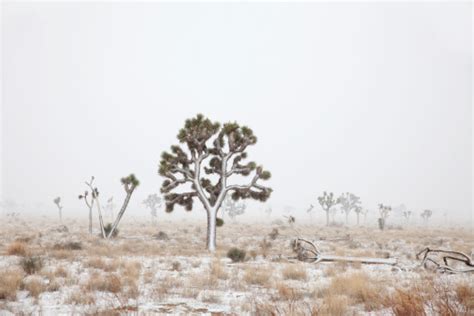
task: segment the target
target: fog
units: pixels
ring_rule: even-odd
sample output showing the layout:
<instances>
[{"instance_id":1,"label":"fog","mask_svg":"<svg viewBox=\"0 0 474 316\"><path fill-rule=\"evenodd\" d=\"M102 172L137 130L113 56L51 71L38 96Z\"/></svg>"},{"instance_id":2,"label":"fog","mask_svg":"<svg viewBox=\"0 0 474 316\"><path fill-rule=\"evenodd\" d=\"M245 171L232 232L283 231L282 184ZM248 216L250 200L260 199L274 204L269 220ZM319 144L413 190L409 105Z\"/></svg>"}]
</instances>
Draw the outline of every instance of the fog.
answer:
<instances>
[{"instance_id":1,"label":"fog","mask_svg":"<svg viewBox=\"0 0 474 316\"><path fill-rule=\"evenodd\" d=\"M61 195L64 217L87 216L87 210L77 196L86 189L84 182L94 175L103 200L113 195L118 205L125 196L119 180L133 171L141 182L125 216L148 214L141 202L148 194L158 192L163 179L157 173L160 153L177 142L176 135L186 119L200 113L220 122L235 121L253 128L259 142L249 150L250 157L273 173L268 185L275 190L266 204L251 202L246 214L259 214L268 206L281 213L288 210L297 217L304 215L312 203L323 216L316 197L323 191L352 192L360 196L364 206L375 213L378 202L395 206L402 203L415 212L430 208L438 218L446 212L450 218L469 218L465 223L472 225L472 12L470 3L404 3L330 4L326 3L272 4L227 3L185 4L172 3L110 4L19 3L2 3L2 92L1 200L16 202L25 214L57 214L52 199ZM178 207L171 215L160 210L158 217L179 218L186 212ZM197 200L193 216L202 216L202 208Z\"/></svg>"}]
</instances>

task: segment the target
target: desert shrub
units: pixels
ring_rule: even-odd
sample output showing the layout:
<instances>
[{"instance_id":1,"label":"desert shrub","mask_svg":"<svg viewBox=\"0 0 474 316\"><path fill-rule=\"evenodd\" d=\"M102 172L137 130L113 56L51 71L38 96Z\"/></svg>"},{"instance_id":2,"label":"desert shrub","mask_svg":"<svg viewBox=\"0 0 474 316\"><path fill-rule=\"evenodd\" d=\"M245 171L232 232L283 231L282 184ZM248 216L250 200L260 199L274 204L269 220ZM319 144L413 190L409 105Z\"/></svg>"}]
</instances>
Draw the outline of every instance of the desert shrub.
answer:
<instances>
[{"instance_id":1,"label":"desert shrub","mask_svg":"<svg viewBox=\"0 0 474 316\"><path fill-rule=\"evenodd\" d=\"M0 300L15 300L17 291L20 287L23 276L23 272L18 269L11 269L5 270L0 271Z\"/></svg>"},{"instance_id":2,"label":"desert shrub","mask_svg":"<svg viewBox=\"0 0 474 316\"><path fill-rule=\"evenodd\" d=\"M225 269L225 268L219 260L214 260L211 265L211 272L210 270L211 275L215 276L219 279L225 280L228 279L229 276Z\"/></svg>"},{"instance_id":3,"label":"desert shrub","mask_svg":"<svg viewBox=\"0 0 474 316\"><path fill-rule=\"evenodd\" d=\"M172 264L171 270L174 271L180 271L181 269L181 263L178 261L174 261Z\"/></svg>"},{"instance_id":4,"label":"desert shrub","mask_svg":"<svg viewBox=\"0 0 474 316\"><path fill-rule=\"evenodd\" d=\"M85 288L91 291L104 291L114 293L119 293L122 288L122 283L119 277L113 274L108 274L104 276L98 273L94 273L90 276Z\"/></svg>"},{"instance_id":5,"label":"desert shrub","mask_svg":"<svg viewBox=\"0 0 474 316\"><path fill-rule=\"evenodd\" d=\"M306 280L307 278L307 274L306 270L304 266L298 265L288 265L282 270L282 274L285 279L300 280Z\"/></svg>"},{"instance_id":6,"label":"desert shrub","mask_svg":"<svg viewBox=\"0 0 474 316\"><path fill-rule=\"evenodd\" d=\"M271 240L275 240L279 235L279 231L278 228L273 228L269 235L269 236Z\"/></svg>"},{"instance_id":7,"label":"desert shrub","mask_svg":"<svg viewBox=\"0 0 474 316\"><path fill-rule=\"evenodd\" d=\"M112 229L113 225L110 223L109 223L104 226L105 235L108 236L110 232ZM117 228L116 228L113 233L111 237L114 238L118 235L119 231Z\"/></svg>"},{"instance_id":8,"label":"desert shrub","mask_svg":"<svg viewBox=\"0 0 474 316\"><path fill-rule=\"evenodd\" d=\"M27 251L26 246L27 245L23 242L15 241L9 245L7 249L7 253L8 255L25 256Z\"/></svg>"},{"instance_id":9,"label":"desert shrub","mask_svg":"<svg viewBox=\"0 0 474 316\"><path fill-rule=\"evenodd\" d=\"M294 288L290 287L283 283L279 283L277 286L278 293L278 297L280 300L295 301L299 300L303 298L303 293Z\"/></svg>"},{"instance_id":10,"label":"desert shrub","mask_svg":"<svg viewBox=\"0 0 474 316\"><path fill-rule=\"evenodd\" d=\"M266 238L264 238L259 244L262 256L265 258L266 258L272 246L272 244L271 242L266 240Z\"/></svg>"},{"instance_id":11,"label":"desert shrub","mask_svg":"<svg viewBox=\"0 0 474 316\"><path fill-rule=\"evenodd\" d=\"M221 218L216 218L216 226L218 227L222 227L224 224L224 220Z\"/></svg>"},{"instance_id":12,"label":"desert shrub","mask_svg":"<svg viewBox=\"0 0 474 316\"><path fill-rule=\"evenodd\" d=\"M161 231L157 233L152 236L154 239L161 240L169 240L169 239L168 235L164 232Z\"/></svg>"},{"instance_id":13,"label":"desert shrub","mask_svg":"<svg viewBox=\"0 0 474 316\"><path fill-rule=\"evenodd\" d=\"M246 254L245 250L242 250L238 248L234 247L228 251L227 256L229 258L233 261L231 262L243 262L245 258Z\"/></svg>"},{"instance_id":14,"label":"desert shrub","mask_svg":"<svg viewBox=\"0 0 474 316\"><path fill-rule=\"evenodd\" d=\"M70 242L62 243L58 243L54 245L53 249L58 250L82 250L82 246L81 242L71 241Z\"/></svg>"},{"instance_id":15,"label":"desert shrub","mask_svg":"<svg viewBox=\"0 0 474 316\"><path fill-rule=\"evenodd\" d=\"M20 264L24 271L29 275L34 274L40 270L43 266L43 262L41 258L36 256L28 256L23 258L20 262Z\"/></svg>"},{"instance_id":16,"label":"desert shrub","mask_svg":"<svg viewBox=\"0 0 474 316\"><path fill-rule=\"evenodd\" d=\"M455 290L456 294L456 298L465 308L468 313L473 312L474 312L474 287L467 284L461 284L457 286Z\"/></svg>"}]
</instances>

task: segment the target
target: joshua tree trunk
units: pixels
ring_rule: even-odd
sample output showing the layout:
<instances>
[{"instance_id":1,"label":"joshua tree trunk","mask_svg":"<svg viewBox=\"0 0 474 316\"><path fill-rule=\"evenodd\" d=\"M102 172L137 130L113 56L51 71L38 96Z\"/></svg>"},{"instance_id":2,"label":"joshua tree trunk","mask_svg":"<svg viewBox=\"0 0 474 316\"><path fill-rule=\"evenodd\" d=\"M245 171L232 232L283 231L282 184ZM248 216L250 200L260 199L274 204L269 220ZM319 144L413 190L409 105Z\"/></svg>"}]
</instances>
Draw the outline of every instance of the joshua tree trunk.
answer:
<instances>
[{"instance_id":1,"label":"joshua tree trunk","mask_svg":"<svg viewBox=\"0 0 474 316\"><path fill-rule=\"evenodd\" d=\"M107 238L106 237L104 226L101 210L99 201L97 198L97 206L99 217L99 221L101 232L103 238Z\"/></svg>"},{"instance_id":2,"label":"joshua tree trunk","mask_svg":"<svg viewBox=\"0 0 474 316\"><path fill-rule=\"evenodd\" d=\"M93 201L92 199L91 206L89 209L89 233L92 234L92 211L93 205Z\"/></svg>"},{"instance_id":3,"label":"joshua tree trunk","mask_svg":"<svg viewBox=\"0 0 474 316\"><path fill-rule=\"evenodd\" d=\"M210 208L212 209L207 210L207 243L206 243L208 251L214 252L216 249L216 216L217 212L215 208Z\"/></svg>"},{"instance_id":4,"label":"joshua tree trunk","mask_svg":"<svg viewBox=\"0 0 474 316\"><path fill-rule=\"evenodd\" d=\"M62 210L63 209L59 208L59 217L61 224L62 222Z\"/></svg>"},{"instance_id":5,"label":"joshua tree trunk","mask_svg":"<svg viewBox=\"0 0 474 316\"><path fill-rule=\"evenodd\" d=\"M118 214L116 219L107 237L108 238L110 238L112 236L118 225L127 207L131 197L131 192L127 192L127 194L121 209Z\"/></svg>"},{"instance_id":6,"label":"joshua tree trunk","mask_svg":"<svg viewBox=\"0 0 474 316\"><path fill-rule=\"evenodd\" d=\"M326 226L329 226L329 210L326 210Z\"/></svg>"},{"instance_id":7,"label":"joshua tree trunk","mask_svg":"<svg viewBox=\"0 0 474 316\"><path fill-rule=\"evenodd\" d=\"M345 212L345 220L347 226L348 224L348 218L349 212Z\"/></svg>"},{"instance_id":8,"label":"joshua tree trunk","mask_svg":"<svg viewBox=\"0 0 474 316\"><path fill-rule=\"evenodd\" d=\"M360 220L360 213L357 213L357 226L359 226Z\"/></svg>"}]
</instances>

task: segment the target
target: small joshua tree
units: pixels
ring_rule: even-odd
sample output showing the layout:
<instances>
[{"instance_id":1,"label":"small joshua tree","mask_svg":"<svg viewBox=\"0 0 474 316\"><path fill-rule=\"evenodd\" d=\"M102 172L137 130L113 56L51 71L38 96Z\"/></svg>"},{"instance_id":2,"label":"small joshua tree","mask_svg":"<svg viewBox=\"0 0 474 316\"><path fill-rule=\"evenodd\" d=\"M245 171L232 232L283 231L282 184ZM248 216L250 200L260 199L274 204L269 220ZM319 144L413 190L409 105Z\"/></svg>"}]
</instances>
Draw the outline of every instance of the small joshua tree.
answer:
<instances>
[{"instance_id":1,"label":"small joshua tree","mask_svg":"<svg viewBox=\"0 0 474 316\"><path fill-rule=\"evenodd\" d=\"M383 205L381 202L378 206L379 208L380 218L378 219L379 227L382 230L384 230L386 221L386 217L387 219L392 209L391 207L387 205Z\"/></svg>"},{"instance_id":2,"label":"small joshua tree","mask_svg":"<svg viewBox=\"0 0 474 316\"><path fill-rule=\"evenodd\" d=\"M147 198L143 201L143 204L150 209L153 223L156 223L157 216L157 212L160 207L161 207L162 203L162 199L156 193L154 194L149 194Z\"/></svg>"},{"instance_id":3,"label":"small joshua tree","mask_svg":"<svg viewBox=\"0 0 474 316\"><path fill-rule=\"evenodd\" d=\"M310 217L310 221L312 222L313 220L313 216L312 218L313 213L314 205L310 204L310 205L306 211L309 215Z\"/></svg>"},{"instance_id":4,"label":"small joshua tree","mask_svg":"<svg viewBox=\"0 0 474 316\"><path fill-rule=\"evenodd\" d=\"M337 203L341 205L341 210L345 213L345 217L346 225L348 224L348 217L349 213L353 210L355 211L356 208L360 207L360 198L352 193L347 192L342 194L341 195L337 200ZM359 217L358 219L358 225L359 223ZM357 215L359 215L358 212Z\"/></svg>"},{"instance_id":5,"label":"small joshua tree","mask_svg":"<svg viewBox=\"0 0 474 316\"><path fill-rule=\"evenodd\" d=\"M217 214L226 196L230 193L233 200L246 199L254 199L264 202L269 198L272 190L260 184L258 180L268 180L271 176L270 172L265 170L254 162L242 163L247 157L246 148L257 143L257 139L250 128L233 123L227 123L222 126L218 123L212 122L200 114L195 117L187 120L177 136L178 140L183 146L176 145L171 147L171 152L163 152L160 163L159 174L166 178L161 188L166 204L166 212L172 212L176 204L184 206L187 211L192 211L194 198L198 198L207 212L207 249L213 253L216 248L216 222ZM253 173L252 179L247 185L233 184L228 183L232 175L247 176ZM179 186L182 188L187 186L187 191L171 192ZM216 177L217 181L212 182Z\"/></svg>"},{"instance_id":6,"label":"small joshua tree","mask_svg":"<svg viewBox=\"0 0 474 316\"><path fill-rule=\"evenodd\" d=\"M331 191L329 194L325 191L324 191L322 196L318 197L318 201L322 208L326 213L326 225L329 226L329 212L333 206L337 205L338 202L335 198L333 193Z\"/></svg>"},{"instance_id":7,"label":"small joshua tree","mask_svg":"<svg viewBox=\"0 0 474 316\"><path fill-rule=\"evenodd\" d=\"M222 208L222 217L223 219L225 213L227 213L230 218L231 218L234 222L236 217L245 213L246 206L245 203L236 201L231 198L230 196L226 196L223 203Z\"/></svg>"},{"instance_id":8,"label":"small joshua tree","mask_svg":"<svg viewBox=\"0 0 474 316\"><path fill-rule=\"evenodd\" d=\"M53 201L56 206L57 206L59 213L59 217L61 224L62 222L62 208L63 208L61 204L59 203L61 203L61 199L60 197L56 197Z\"/></svg>"},{"instance_id":9,"label":"small joshua tree","mask_svg":"<svg viewBox=\"0 0 474 316\"><path fill-rule=\"evenodd\" d=\"M115 221L114 222L110 231L107 235L108 236L105 237L110 238L114 235L119 223L122 218L125 211L129 203L131 197L134 191L139 184L139 182L137 178L136 178L134 174L131 174L127 177L121 178L121 182L123 186L126 193L126 196L124 201Z\"/></svg>"},{"instance_id":10,"label":"small joshua tree","mask_svg":"<svg viewBox=\"0 0 474 316\"><path fill-rule=\"evenodd\" d=\"M357 217L357 226L361 225L360 224L360 215L363 211L363 210L362 206L358 205L357 204L354 208L354 212L356 213Z\"/></svg>"},{"instance_id":11,"label":"small joshua tree","mask_svg":"<svg viewBox=\"0 0 474 316\"><path fill-rule=\"evenodd\" d=\"M407 224L408 223L410 218L412 214L412 211L406 209L402 211L402 215L406 220Z\"/></svg>"},{"instance_id":12,"label":"small joshua tree","mask_svg":"<svg viewBox=\"0 0 474 316\"><path fill-rule=\"evenodd\" d=\"M423 219L426 224L430 218L431 217L433 213L432 210L426 209L420 214Z\"/></svg>"},{"instance_id":13,"label":"small joshua tree","mask_svg":"<svg viewBox=\"0 0 474 316\"><path fill-rule=\"evenodd\" d=\"M94 176L92 176L90 181L85 183L90 191L90 197L87 189L83 195L79 195L79 199L84 199L85 203L89 210L89 233L92 234L92 211L95 203L97 206L99 217L99 221L101 232L102 237L104 238L106 237L105 233L103 220L98 197L99 193L98 188L93 186Z\"/></svg>"}]
</instances>

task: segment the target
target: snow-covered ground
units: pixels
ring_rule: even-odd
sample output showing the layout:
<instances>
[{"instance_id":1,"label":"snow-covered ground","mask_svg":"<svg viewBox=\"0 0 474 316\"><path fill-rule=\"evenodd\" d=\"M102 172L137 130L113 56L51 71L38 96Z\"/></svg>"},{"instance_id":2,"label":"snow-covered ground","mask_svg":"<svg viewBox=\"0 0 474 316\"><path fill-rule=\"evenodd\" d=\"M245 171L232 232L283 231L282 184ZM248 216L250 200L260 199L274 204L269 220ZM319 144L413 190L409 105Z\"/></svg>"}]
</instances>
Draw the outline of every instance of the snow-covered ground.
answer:
<instances>
[{"instance_id":1,"label":"snow-covered ground","mask_svg":"<svg viewBox=\"0 0 474 316\"><path fill-rule=\"evenodd\" d=\"M0 315L19 314L40 314L45 315L110 313L240 315L244 314L267 315L346 315L361 314L384 315L415 313L419 306L428 314L443 313L443 303L457 313L473 314L474 310L474 274L452 275L434 273L419 266L415 254L426 247L459 250L470 255L474 249L474 237L470 230L459 228L450 229L410 227L380 231L374 227L327 227L315 225L296 225L292 227L283 223L227 223L218 230L218 251L214 256L205 251L205 221L160 222L156 226L146 222L121 222L119 237L112 240L102 240L95 231L93 236L87 234L87 222L65 221L66 229L46 218L36 220L16 219L1 220L0 229ZM398 258L398 266L340 263L305 263L288 259L293 255L290 243L298 235L316 242L323 254L387 258ZM232 246L244 249L247 255L244 262L234 263L225 255ZM35 271L25 272L26 259L37 258ZM168 234L168 239L160 240L155 236L160 231ZM269 235L275 227L279 233L274 240Z\"/></svg>"}]
</instances>

